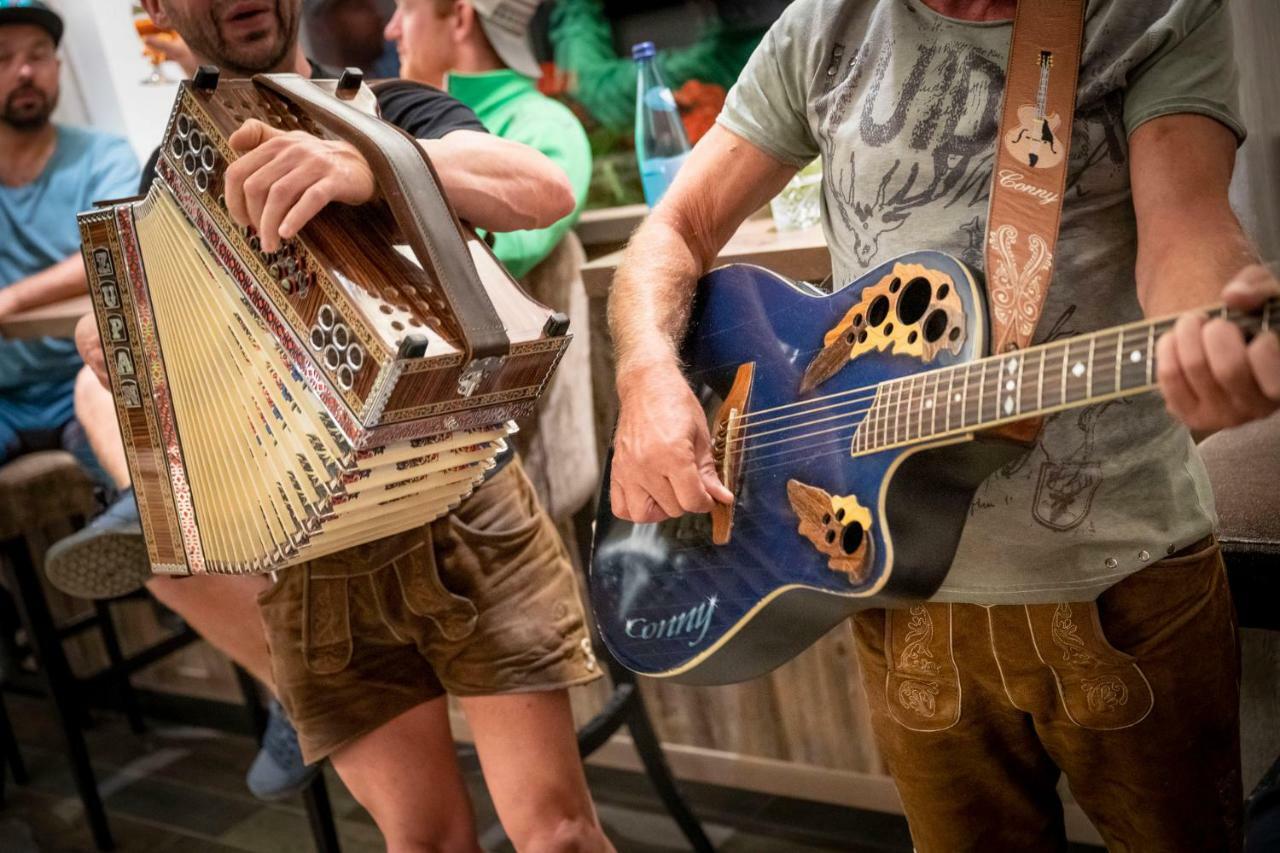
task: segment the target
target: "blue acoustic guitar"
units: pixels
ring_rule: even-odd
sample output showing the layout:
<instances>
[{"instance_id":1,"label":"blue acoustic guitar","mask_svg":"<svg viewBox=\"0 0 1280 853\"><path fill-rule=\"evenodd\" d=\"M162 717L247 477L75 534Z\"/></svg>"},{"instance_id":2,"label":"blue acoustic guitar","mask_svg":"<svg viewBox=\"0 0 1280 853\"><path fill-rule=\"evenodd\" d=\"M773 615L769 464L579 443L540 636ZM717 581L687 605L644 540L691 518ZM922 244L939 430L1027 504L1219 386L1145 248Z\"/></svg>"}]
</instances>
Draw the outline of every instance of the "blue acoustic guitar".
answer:
<instances>
[{"instance_id":1,"label":"blue acoustic guitar","mask_svg":"<svg viewBox=\"0 0 1280 853\"><path fill-rule=\"evenodd\" d=\"M729 683L760 675L794 657L856 610L925 600L940 586L953 559L974 491L989 474L1027 451L1027 444L1005 435L1018 422L1090 403L1153 389L1156 341L1175 319L1145 320L1000 356L988 357L988 319L983 289L963 263L943 254L922 251L893 260L832 295L751 266L725 266L703 277L698 287L682 357L689 382L707 413L718 473L735 496L734 505L657 524L631 524L612 516L606 483L600 503L590 578L590 597L603 640L619 661L634 672L696 684ZM1280 317L1280 301L1272 300L1258 316L1235 317L1247 334L1271 329L1272 310Z\"/></svg>"}]
</instances>

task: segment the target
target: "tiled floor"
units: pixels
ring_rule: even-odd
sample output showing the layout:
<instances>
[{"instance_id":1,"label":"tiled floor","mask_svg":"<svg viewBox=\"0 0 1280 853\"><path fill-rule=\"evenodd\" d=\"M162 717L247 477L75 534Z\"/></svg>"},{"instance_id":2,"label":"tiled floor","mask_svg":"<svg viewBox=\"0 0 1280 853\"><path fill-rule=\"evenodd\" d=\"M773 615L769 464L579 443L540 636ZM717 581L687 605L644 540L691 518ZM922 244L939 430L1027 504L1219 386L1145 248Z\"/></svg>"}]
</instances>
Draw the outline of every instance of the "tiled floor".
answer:
<instances>
[{"instance_id":1,"label":"tiled floor","mask_svg":"<svg viewBox=\"0 0 1280 853\"><path fill-rule=\"evenodd\" d=\"M277 805L258 802L244 789L243 774L255 752L251 739L206 729L154 723L145 735L132 735L122 718L102 713L86 736L119 850L153 853L295 853L313 851L308 821L300 801ZM687 785L685 790L714 844L725 853L782 853L788 851L867 853L909 853L911 846L903 819L893 816L849 810L707 786ZM0 852L5 853L57 853L94 850L50 707L41 700L5 695L32 779L28 786L5 785L5 802L0 808ZM641 775L593 768L588 772L603 824L620 853L672 853L689 847ZM331 771L326 771L343 850L348 853L383 850L379 834L365 811L354 802ZM510 851L477 772L468 773L482 846L491 851Z\"/></svg>"}]
</instances>

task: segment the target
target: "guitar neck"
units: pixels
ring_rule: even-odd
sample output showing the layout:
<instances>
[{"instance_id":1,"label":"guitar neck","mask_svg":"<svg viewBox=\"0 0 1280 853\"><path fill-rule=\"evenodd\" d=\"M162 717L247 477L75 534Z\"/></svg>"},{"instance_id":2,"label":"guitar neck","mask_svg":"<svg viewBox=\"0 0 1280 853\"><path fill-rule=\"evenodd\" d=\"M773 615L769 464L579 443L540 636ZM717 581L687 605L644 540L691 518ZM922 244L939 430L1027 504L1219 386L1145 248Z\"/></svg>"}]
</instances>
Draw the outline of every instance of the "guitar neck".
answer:
<instances>
[{"instance_id":1,"label":"guitar neck","mask_svg":"<svg viewBox=\"0 0 1280 853\"><path fill-rule=\"evenodd\" d=\"M951 367L925 372L879 384L872 404L854 437L853 450L856 455L994 428L1004 424L1152 390L1157 382L1156 343L1161 335L1173 328L1177 316L1146 320ZM1280 298L1272 298L1258 313L1246 314L1219 306L1208 313L1231 320L1249 334L1280 331Z\"/></svg>"},{"instance_id":2,"label":"guitar neck","mask_svg":"<svg viewBox=\"0 0 1280 853\"><path fill-rule=\"evenodd\" d=\"M1044 118L1046 114L1047 104L1047 94L1050 71L1050 66L1048 61L1042 58L1041 65L1041 72L1037 94L1037 113L1040 118Z\"/></svg>"}]
</instances>

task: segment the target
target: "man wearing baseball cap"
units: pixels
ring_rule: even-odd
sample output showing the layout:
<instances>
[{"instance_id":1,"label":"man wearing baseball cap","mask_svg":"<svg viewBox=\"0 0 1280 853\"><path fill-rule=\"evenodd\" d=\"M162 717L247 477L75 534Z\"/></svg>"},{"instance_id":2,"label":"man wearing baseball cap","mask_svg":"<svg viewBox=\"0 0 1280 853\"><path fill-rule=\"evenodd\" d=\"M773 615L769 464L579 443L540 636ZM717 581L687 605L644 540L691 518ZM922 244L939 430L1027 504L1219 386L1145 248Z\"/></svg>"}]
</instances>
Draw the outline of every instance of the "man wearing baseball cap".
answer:
<instances>
[{"instance_id":1,"label":"man wearing baseball cap","mask_svg":"<svg viewBox=\"0 0 1280 853\"><path fill-rule=\"evenodd\" d=\"M0 236L0 318L86 292L76 213L91 208L93 201L132 195L140 174L136 158L126 140L95 131L53 124L50 118L59 97L59 60L56 51L64 30L62 19L41 0L0 0ZM74 416L74 386L82 361L72 340L45 337L31 340L0 340L0 464L24 452L61 446L74 452L91 473L106 482Z\"/></svg>"},{"instance_id":2,"label":"man wearing baseball cap","mask_svg":"<svg viewBox=\"0 0 1280 853\"><path fill-rule=\"evenodd\" d=\"M515 277L523 277L542 261L571 229L584 204L591 175L591 148L581 124L566 106L538 92L535 83L541 72L529 41L529 26L540 0L400 0L384 35L397 43L403 77L440 88L471 108L490 132L505 139L520 142L541 151L566 172L574 189L576 204L573 213L546 229L495 234L494 252Z\"/></svg>"}]
</instances>

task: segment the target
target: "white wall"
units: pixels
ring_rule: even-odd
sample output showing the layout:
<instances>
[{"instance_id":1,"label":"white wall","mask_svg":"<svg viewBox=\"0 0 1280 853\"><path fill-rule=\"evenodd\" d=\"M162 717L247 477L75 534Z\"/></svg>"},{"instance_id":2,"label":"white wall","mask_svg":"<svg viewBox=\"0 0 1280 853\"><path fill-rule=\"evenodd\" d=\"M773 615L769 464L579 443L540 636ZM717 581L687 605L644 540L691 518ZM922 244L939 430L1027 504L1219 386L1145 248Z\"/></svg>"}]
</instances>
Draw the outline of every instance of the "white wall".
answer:
<instances>
[{"instance_id":1,"label":"white wall","mask_svg":"<svg viewBox=\"0 0 1280 853\"><path fill-rule=\"evenodd\" d=\"M160 141L177 89L176 83L164 85L145 85L141 82L150 73L150 63L142 56L142 46L133 28L130 0L54 0L53 4L67 21L62 46L64 86L58 119L71 123L89 125L123 135L131 142L141 161L145 160ZM174 78L171 66L164 66Z\"/></svg>"}]
</instances>

